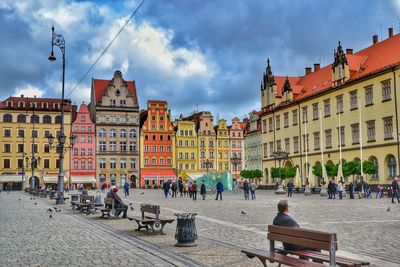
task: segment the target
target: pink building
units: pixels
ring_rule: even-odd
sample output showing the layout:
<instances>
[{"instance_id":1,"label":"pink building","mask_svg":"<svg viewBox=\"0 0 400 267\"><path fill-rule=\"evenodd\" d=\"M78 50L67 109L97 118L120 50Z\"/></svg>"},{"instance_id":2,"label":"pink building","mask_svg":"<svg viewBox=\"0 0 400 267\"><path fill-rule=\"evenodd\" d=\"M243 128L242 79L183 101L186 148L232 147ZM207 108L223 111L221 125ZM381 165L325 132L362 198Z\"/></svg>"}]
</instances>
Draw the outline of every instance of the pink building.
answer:
<instances>
[{"instance_id":1,"label":"pink building","mask_svg":"<svg viewBox=\"0 0 400 267\"><path fill-rule=\"evenodd\" d=\"M242 169L243 159L243 130L241 126L241 123L239 119L235 117L232 121L232 125L230 127L230 142L231 168L232 178L237 179L240 177L240 173Z\"/></svg>"},{"instance_id":2,"label":"pink building","mask_svg":"<svg viewBox=\"0 0 400 267\"><path fill-rule=\"evenodd\" d=\"M95 185L96 181L96 174L95 151L96 144L95 139L95 124L91 120L88 108L86 104L82 103L80 106L75 119L72 124L71 134L77 136L77 141L71 153L71 159L70 184L84 184L86 187Z\"/></svg>"}]
</instances>

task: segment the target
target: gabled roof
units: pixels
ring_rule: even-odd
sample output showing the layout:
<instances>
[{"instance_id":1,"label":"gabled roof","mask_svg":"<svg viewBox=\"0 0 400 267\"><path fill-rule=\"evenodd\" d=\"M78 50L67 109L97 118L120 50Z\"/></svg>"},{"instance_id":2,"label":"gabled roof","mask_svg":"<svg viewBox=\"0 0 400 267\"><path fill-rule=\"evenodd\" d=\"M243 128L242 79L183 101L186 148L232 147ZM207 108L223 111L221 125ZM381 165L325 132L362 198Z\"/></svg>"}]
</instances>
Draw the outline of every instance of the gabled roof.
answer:
<instances>
[{"instance_id":1,"label":"gabled roof","mask_svg":"<svg viewBox=\"0 0 400 267\"><path fill-rule=\"evenodd\" d=\"M92 85L95 95L96 102L97 104L102 101L101 100L102 97L105 93L111 83L112 80L94 79L92 81ZM137 98L136 90L135 81L129 81L123 80L126 82L128 89L132 96L134 100L134 103L138 103Z\"/></svg>"},{"instance_id":2,"label":"gabled roof","mask_svg":"<svg viewBox=\"0 0 400 267\"><path fill-rule=\"evenodd\" d=\"M346 56L350 72L350 79L345 83L348 83L372 74L392 67L396 65L400 64L400 34L398 34L379 42L378 42L364 49L355 53L347 53ZM332 88L332 63L315 71L300 77L288 77L293 93L293 100L297 101L307 97L324 91ZM277 87L277 95L282 96L283 87L287 76L274 76ZM282 103L277 106L285 105L288 103Z\"/></svg>"}]
</instances>

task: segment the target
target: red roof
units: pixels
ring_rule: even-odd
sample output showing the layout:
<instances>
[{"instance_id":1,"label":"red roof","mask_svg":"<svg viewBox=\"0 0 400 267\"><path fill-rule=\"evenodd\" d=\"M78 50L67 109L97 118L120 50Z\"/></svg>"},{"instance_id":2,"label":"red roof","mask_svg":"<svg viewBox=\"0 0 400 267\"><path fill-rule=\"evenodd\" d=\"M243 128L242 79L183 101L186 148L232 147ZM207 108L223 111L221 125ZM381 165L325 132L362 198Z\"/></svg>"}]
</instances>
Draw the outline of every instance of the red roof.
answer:
<instances>
[{"instance_id":1,"label":"red roof","mask_svg":"<svg viewBox=\"0 0 400 267\"><path fill-rule=\"evenodd\" d=\"M48 98L26 97L15 97L11 96L6 99L5 100L0 102L0 109L26 110L30 109L30 102L34 102L37 103L35 109L37 111L61 111L61 104L59 109L57 106L53 109L53 103L61 103L62 100L59 98ZM65 111L67 112L71 111L71 105L69 101L70 100L65 100L64 112ZM21 101L25 102L25 107L18 107L18 102L19 102ZM48 108L42 107L42 103L48 103ZM7 107L7 102L13 102L12 107L8 106Z\"/></svg>"},{"instance_id":2,"label":"red roof","mask_svg":"<svg viewBox=\"0 0 400 267\"><path fill-rule=\"evenodd\" d=\"M108 88L108 87L110 84L111 80L93 79L92 84L93 88L94 88L96 103L100 103L103 95ZM127 83L128 89L130 92L134 100L134 103L138 103L137 98L135 82L133 81L127 81L123 80Z\"/></svg>"},{"instance_id":3,"label":"red roof","mask_svg":"<svg viewBox=\"0 0 400 267\"><path fill-rule=\"evenodd\" d=\"M374 73L391 67L400 63L400 33L368 47L354 54L346 54L346 56L350 71L350 79L345 83L348 83ZM332 64L330 64L304 76L298 77L288 77L293 93L293 100L299 100L323 91L332 88ZM287 76L274 76L278 91L278 96L282 96L283 87Z\"/></svg>"}]
</instances>

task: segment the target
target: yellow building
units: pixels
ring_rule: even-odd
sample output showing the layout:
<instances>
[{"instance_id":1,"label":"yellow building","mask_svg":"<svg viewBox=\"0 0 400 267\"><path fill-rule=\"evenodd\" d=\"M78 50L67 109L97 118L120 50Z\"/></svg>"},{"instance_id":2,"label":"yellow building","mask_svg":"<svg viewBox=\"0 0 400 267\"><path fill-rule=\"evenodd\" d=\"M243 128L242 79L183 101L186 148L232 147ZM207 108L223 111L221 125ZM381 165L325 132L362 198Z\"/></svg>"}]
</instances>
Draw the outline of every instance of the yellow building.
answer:
<instances>
[{"instance_id":1,"label":"yellow building","mask_svg":"<svg viewBox=\"0 0 400 267\"><path fill-rule=\"evenodd\" d=\"M30 98L22 96L20 97L10 97L0 103L0 131L2 135L0 143L0 186L8 184L15 189L21 189L22 179L24 179L24 183L23 187L28 187L32 180L32 150L34 150L34 157L40 159L34 171L35 186L46 184L56 184L58 180L58 153L49 147L47 136L51 134L56 137L60 130L61 115L61 99L41 98ZM65 136L70 137L71 113L71 107L68 103L65 107ZM70 156L68 151L64 156L65 183L69 174ZM23 178L24 168L26 173Z\"/></svg>"},{"instance_id":2,"label":"yellow building","mask_svg":"<svg viewBox=\"0 0 400 267\"><path fill-rule=\"evenodd\" d=\"M274 152L281 150L289 153L289 158L280 162L282 166L296 166L300 167L303 185L310 179L316 178L308 175L307 164L314 166L318 163L326 164L330 162L338 164L342 158L342 162L371 160L378 168L378 173L374 175L364 175L364 179L373 184L388 184L392 177L399 174L399 160L400 156L399 139L399 113L398 108L399 97L397 91L399 87L400 61L400 34L393 35L393 30L389 28L389 37L381 42L374 36L372 45L354 54L352 48L344 51L340 43L335 50L333 63L321 68L319 64L314 64L314 70L307 68L305 75L300 77L274 76L269 61L261 83L263 158L263 167L264 175L270 185L274 182L270 175L272 167L278 167L280 161L273 157ZM354 178L348 177L347 182Z\"/></svg>"},{"instance_id":3,"label":"yellow building","mask_svg":"<svg viewBox=\"0 0 400 267\"><path fill-rule=\"evenodd\" d=\"M176 167L179 177L185 179L190 175L193 179L197 175L199 171L198 154L198 142L195 121L180 120L173 122L176 130L175 139L176 150L175 148Z\"/></svg>"},{"instance_id":4,"label":"yellow building","mask_svg":"<svg viewBox=\"0 0 400 267\"><path fill-rule=\"evenodd\" d=\"M230 139L229 130L227 126L226 120L222 119L220 119L217 126L215 126L215 129L217 133L216 142L217 140L217 149L216 154L217 152L216 168L217 172L229 172L230 170L229 165L230 167Z\"/></svg>"}]
</instances>

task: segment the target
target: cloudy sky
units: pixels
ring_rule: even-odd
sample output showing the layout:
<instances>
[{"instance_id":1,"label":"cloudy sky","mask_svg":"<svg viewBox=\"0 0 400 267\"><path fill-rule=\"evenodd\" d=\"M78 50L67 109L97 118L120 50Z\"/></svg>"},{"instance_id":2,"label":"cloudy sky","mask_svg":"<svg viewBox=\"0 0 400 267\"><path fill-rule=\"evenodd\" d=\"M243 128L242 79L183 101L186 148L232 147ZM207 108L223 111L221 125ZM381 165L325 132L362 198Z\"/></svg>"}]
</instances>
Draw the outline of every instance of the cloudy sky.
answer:
<instances>
[{"instance_id":1,"label":"cloudy sky","mask_svg":"<svg viewBox=\"0 0 400 267\"><path fill-rule=\"evenodd\" d=\"M66 42L66 95L77 104L89 101L91 78L111 79L115 70L121 70L126 80L135 80L141 108L145 108L147 99L162 99L168 101L174 118L181 113L188 115L197 110L209 110L217 117L231 120L235 115L241 118L251 110L260 108L260 81L269 56L275 75L299 76L304 74L304 68L318 62L324 65L331 63L334 49L340 39L344 48L352 48L356 51L372 44L372 35L377 34L380 38L387 38L387 27L394 27L395 34L399 33L400 11L400 1L344 0L301 0L268 1L262 0L146 0L143 6L88 75L72 93L71 90L86 72L142 0L75 1L69 0L0 0L0 99L21 94L48 97L61 97L61 60L51 63L47 59L50 53L51 25L55 26L56 32L64 35ZM55 49L56 57L61 58L60 50Z\"/></svg>"}]
</instances>

